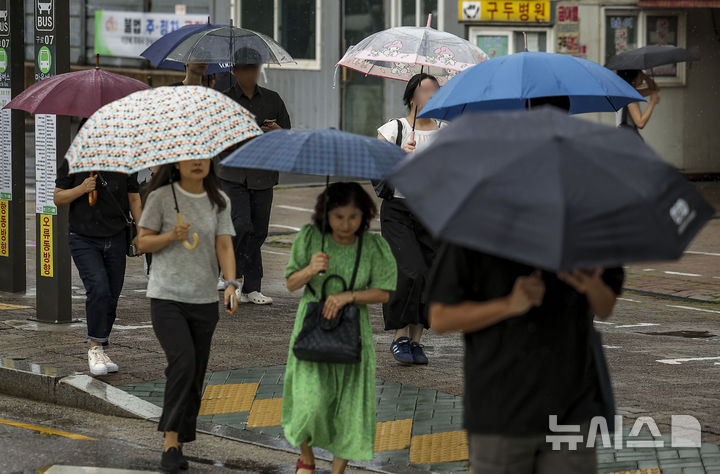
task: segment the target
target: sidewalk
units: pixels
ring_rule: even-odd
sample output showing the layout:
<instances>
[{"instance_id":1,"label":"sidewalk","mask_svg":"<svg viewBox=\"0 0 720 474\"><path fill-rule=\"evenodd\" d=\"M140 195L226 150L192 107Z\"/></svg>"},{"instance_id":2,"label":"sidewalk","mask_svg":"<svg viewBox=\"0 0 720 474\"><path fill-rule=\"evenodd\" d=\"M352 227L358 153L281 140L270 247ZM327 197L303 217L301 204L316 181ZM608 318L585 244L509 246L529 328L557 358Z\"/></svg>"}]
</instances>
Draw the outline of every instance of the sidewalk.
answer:
<instances>
[{"instance_id":1,"label":"sidewalk","mask_svg":"<svg viewBox=\"0 0 720 474\"><path fill-rule=\"evenodd\" d=\"M275 298L275 304L267 307L242 306L237 316L222 316L214 338L200 427L207 432L288 449L281 435L279 421L284 367L299 294L289 294L284 286L283 274L294 232L309 220L319 187L277 189L270 229L273 234L264 249L265 265L264 291ZM377 353L378 398L378 419L377 456L369 468L397 472L428 471L465 471L467 467L467 444L461 428L462 362L462 336L429 334L423 341L431 361L430 366L406 368L396 365L388 349L391 336L383 331L382 319L378 306L370 310ZM87 373L84 314L84 289L73 266L73 317L79 322L55 326L39 325L27 319L35 315L34 243L28 241L28 292L24 294L0 293L0 356L13 360L27 360L53 370ZM162 405L165 359L153 333L149 315L149 303L144 294L146 283L141 259L129 259L125 283L109 353L120 366L120 373L98 379L157 405ZM675 264L628 267L627 288L661 295L720 302L720 253L720 219L714 219L696 240L690 250L695 252ZM702 449L598 449L600 473L661 467L663 473L700 472L720 472L720 447L705 444ZM720 208L720 184L710 183L704 191L714 197L713 204ZM33 218L28 220L28 240L34 236ZM28 217L34 212L34 202L28 201Z\"/></svg>"}]
</instances>

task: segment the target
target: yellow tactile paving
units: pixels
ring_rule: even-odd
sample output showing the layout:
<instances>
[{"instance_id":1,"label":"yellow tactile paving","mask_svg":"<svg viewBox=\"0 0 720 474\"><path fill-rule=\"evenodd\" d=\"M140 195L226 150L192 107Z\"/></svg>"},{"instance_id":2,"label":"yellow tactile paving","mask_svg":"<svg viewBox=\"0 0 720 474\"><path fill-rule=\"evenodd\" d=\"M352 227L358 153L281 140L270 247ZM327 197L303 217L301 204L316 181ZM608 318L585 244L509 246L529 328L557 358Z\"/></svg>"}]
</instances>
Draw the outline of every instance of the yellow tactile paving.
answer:
<instances>
[{"instance_id":1,"label":"yellow tactile paving","mask_svg":"<svg viewBox=\"0 0 720 474\"><path fill-rule=\"evenodd\" d=\"M0 303L0 310L13 309L23 309L30 308L30 306L16 305L4 303Z\"/></svg>"},{"instance_id":2,"label":"yellow tactile paving","mask_svg":"<svg viewBox=\"0 0 720 474\"><path fill-rule=\"evenodd\" d=\"M634 470L628 471L621 471L609 473L606 474L661 474L661 471L662 472L660 468L651 468L649 469Z\"/></svg>"},{"instance_id":3,"label":"yellow tactile paving","mask_svg":"<svg viewBox=\"0 0 720 474\"><path fill-rule=\"evenodd\" d=\"M410 419L399 420L377 423L375 446L375 452L400 450L407 449L410 444L413 419Z\"/></svg>"},{"instance_id":4,"label":"yellow tactile paving","mask_svg":"<svg viewBox=\"0 0 720 474\"><path fill-rule=\"evenodd\" d=\"M417 436L412 438L410 449L409 459L412 464L430 464L468 460L468 453L467 434L465 430Z\"/></svg>"},{"instance_id":5,"label":"yellow tactile paving","mask_svg":"<svg viewBox=\"0 0 720 474\"><path fill-rule=\"evenodd\" d=\"M246 384L208 385L203 395L199 415L210 415L250 411L259 383L248 383Z\"/></svg>"},{"instance_id":6,"label":"yellow tactile paving","mask_svg":"<svg viewBox=\"0 0 720 474\"><path fill-rule=\"evenodd\" d=\"M252 406L247 424L247 428L262 427L277 426L281 425L282 398L275 398L273 399L269 399L255 400Z\"/></svg>"}]
</instances>

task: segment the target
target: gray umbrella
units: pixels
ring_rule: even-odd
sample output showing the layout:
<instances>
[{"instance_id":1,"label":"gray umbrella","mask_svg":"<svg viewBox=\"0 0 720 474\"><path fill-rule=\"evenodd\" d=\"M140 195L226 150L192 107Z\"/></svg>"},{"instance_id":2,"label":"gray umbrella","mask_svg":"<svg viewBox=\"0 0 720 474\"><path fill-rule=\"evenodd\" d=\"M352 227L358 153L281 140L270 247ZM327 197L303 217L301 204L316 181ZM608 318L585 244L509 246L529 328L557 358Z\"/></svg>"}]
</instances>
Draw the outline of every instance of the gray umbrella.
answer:
<instances>
[{"instance_id":1,"label":"gray umbrella","mask_svg":"<svg viewBox=\"0 0 720 474\"><path fill-rule=\"evenodd\" d=\"M625 52L611 58L606 65L607 68L615 70L641 70L653 68L659 66L689 61L698 60L699 56L682 48L668 45L651 45Z\"/></svg>"},{"instance_id":2,"label":"gray umbrella","mask_svg":"<svg viewBox=\"0 0 720 474\"><path fill-rule=\"evenodd\" d=\"M562 270L617 266L631 262L677 259L696 234L713 215L713 209L684 177L652 151L635 133L571 117L558 109L544 107L528 111L466 114L438 132L432 144L406 161L391 175L390 180L407 199L407 204L434 235L457 244L548 270Z\"/></svg>"}]
</instances>

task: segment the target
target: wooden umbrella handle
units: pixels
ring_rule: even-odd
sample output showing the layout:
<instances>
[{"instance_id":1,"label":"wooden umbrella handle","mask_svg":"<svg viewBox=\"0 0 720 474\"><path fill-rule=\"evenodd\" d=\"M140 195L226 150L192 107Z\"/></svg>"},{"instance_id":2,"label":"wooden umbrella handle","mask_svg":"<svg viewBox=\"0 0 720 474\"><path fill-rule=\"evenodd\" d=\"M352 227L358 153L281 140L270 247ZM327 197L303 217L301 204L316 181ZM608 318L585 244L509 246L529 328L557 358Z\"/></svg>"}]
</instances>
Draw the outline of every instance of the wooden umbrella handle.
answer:
<instances>
[{"instance_id":1,"label":"wooden umbrella handle","mask_svg":"<svg viewBox=\"0 0 720 474\"><path fill-rule=\"evenodd\" d=\"M193 249L197 247L199 243L199 237L198 235L195 231L192 235L193 242L192 243L187 240L183 242L183 245L188 249ZM181 213L177 212L176 215L178 225L184 224L183 219Z\"/></svg>"},{"instance_id":2,"label":"wooden umbrella handle","mask_svg":"<svg viewBox=\"0 0 720 474\"><path fill-rule=\"evenodd\" d=\"M97 198L98 194L97 189L96 189L89 192L88 193L88 201L90 206L94 206L97 202ZM91 177L95 177L96 175L94 171L91 171L90 176Z\"/></svg>"}]
</instances>

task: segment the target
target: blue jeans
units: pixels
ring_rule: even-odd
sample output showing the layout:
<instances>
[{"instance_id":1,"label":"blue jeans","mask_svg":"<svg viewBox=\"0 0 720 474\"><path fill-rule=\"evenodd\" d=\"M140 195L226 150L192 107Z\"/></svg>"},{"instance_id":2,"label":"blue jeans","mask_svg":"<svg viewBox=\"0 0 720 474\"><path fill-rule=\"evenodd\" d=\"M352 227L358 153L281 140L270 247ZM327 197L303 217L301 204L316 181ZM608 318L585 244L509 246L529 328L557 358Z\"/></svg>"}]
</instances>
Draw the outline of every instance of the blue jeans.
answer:
<instances>
[{"instance_id":1,"label":"blue jeans","mask_svg":"<svg viewBox=\"0 0 720 474\"><path fill-rule=\"evenodd\" d=\"M69 234L69 246L72 258L83 282L86 292L86 317L89 340L100 342L104 345L108 345L108 339L115 320L118 300L123 286L126 263L126 235L123 231L111 237L90 237L73 233Z\"/></svg>"}]
</instances>

